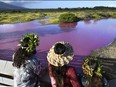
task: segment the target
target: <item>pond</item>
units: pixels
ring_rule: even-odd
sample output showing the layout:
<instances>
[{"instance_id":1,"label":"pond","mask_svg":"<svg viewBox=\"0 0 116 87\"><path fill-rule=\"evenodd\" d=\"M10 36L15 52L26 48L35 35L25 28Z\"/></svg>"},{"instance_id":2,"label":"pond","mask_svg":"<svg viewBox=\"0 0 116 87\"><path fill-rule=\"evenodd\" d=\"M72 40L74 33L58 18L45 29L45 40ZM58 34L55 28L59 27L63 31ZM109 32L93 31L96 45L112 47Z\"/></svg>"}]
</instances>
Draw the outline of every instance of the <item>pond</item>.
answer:
<instances>
[{"instance_id":1,"label":"pond","mask_svg":"<svg viewBox=\"0 0 116 87\"><path fill-rule=\"evenodd\" d=\"M77 23L71 23L65 24L61 23L59 24L55 24L43 25L37 21L37 20L25 23L9 24L0 25L0 59L10 60L11 62L12 58L12 55L14 51L17 46L19 40L22 36L24 34L33 32L34 33L38 34L40 39L40 45L41 46L37 47L38 52L36 56L44 63L46 64L47 63L46 56L48 51L53 44L58 41L64 41L69 42L72 46L74 50L75 54L75 56L71 64L76 66L77 67L81 67L82 61L82 60L85 56L89 55L92 50L103 47L111 43L116 37L116 19L101 19L103 20L96 21L92 20L88 21L81 21Z\"/></svg>"}]
</instances>

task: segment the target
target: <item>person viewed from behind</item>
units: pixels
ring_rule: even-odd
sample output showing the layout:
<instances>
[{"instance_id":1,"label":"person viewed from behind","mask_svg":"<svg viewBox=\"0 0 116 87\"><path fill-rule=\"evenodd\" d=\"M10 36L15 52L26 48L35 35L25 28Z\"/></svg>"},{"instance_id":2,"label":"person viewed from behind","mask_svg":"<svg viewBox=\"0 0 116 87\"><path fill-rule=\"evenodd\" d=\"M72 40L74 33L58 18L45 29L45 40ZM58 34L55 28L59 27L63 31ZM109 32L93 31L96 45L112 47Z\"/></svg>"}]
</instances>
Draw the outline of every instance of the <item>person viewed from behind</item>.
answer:
<instances>
[{"instance_id":1,"label":"person viewed from behind","mask_svg":"<svg viewBox=\"0 0 116 87\"><path fill-rule=\"evenodd\" d=\"M66 42L58 42L56 43L55 43L49 51L47 57L47 59L49 63L48 62L49 73L51 81L52 87L81 87L80 83L79 82L77 74L74 67L66 65L73 59L74 54L72 46L68 43Z\"/></svg>"},{"instance_id":2,"label":"person viewed from behind","mask_svg":"<svg viewBox=\"0 0 116 87\"><path fill-rule=\"evenodd\" d=\"M99 62L98 58L90 56L88 56L83 62L82 66L83 72L85 75L82 79L82 83L84 87L106 87L107 83L106 77L105 79L103 75L104 71L101 64L100 65L100 60ZM85 81L84 79L85 77Z\"/></svg>"},{"instance_id":3,"label":"person viewed from behind","mask_svg":"<svg viewBox=\"0 0 116 87\"><path fill-rule=\"evenodd\" d=\"M19 48L17 49L13 55L13 59L14 75L14 87L38 87L38 77L41 77L42 76L44 72L46 72L44 67L41 64L39 60L35 57L34 56L36 53L36 46L40 45L38 43L39 39L38 41L38 35L31 33L33 34L28 34L24 35L24 37L20 40L19 44Z\"/></svg>"}]
</instances>

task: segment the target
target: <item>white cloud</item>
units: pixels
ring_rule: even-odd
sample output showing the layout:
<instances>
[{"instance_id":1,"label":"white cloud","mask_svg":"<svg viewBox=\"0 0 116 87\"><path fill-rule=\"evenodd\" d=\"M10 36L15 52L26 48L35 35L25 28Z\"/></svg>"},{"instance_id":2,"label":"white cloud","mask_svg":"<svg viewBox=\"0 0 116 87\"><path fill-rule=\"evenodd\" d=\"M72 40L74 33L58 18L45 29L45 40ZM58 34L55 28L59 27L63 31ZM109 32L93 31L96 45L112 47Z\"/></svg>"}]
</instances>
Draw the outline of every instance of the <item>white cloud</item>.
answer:
<instances>
[{"instance_id":1,"label":"white cloud","mask_svg":"<svg viewBox=\"0 0 116 87\"><path fill-rule=\"evenodd\" d=\"M12 5L24 7L29 8L53 8L64 7L62 8L67 7L71 8L72 6L72 8L75 7L90 7L101 6L116 7L116 1L96 1L98 0L94 1L82 1L84 0L80 1L70 1L66 0L68 1L64 0L66 1L62 0L63 1L59 0L6 0L8 1L3 0L5 1L1 0L0 1L2 1L6 3L12 4Z\"/></svg>"}]
</instances>

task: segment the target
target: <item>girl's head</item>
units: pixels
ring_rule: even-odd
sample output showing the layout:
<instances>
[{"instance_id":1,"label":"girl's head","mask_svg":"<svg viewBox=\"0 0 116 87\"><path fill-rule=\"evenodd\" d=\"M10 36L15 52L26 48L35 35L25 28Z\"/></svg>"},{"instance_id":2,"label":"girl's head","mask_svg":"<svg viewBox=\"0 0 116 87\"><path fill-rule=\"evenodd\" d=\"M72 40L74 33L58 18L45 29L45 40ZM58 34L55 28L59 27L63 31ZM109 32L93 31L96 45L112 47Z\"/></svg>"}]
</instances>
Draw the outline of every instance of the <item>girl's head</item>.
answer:
<instances>
[{"instance_id":1,"label":"girl's head","mask_svg":"<svg viewBox=\"0 0 116 87\"><path fill-rule=\"evenodd\" d=\"M22 67L20 66L23 65L24 65L25 61L26 60L30 59L32 55L33 56L35 53L36 55L36 47L38 44L38 36L35 34L27 34L20 40L19 45L20 47L16 50L13 56L14 60L13 58L13 66L17 67L18 68Z\"/></svg>"},{"instance_id":2,"label":"girl's head","mask_svg":"<svg viewBox=\"0 0 116 87\"><path fill-rule=\"evenodd\" d=\"M35 50L36 46L40 45L39 44L38 41L39 43L38 37L39 36L33 33L31 34L27 33L29 34L25 34L23 38L19 41L19 46L23 48L21 49L25 49L28 53L31 53Z\"/></svg>"},{"instance_id":3,"label":"girl's head","mask_svg":"<svg viewBox=\"0 0 116 87\"><path fill-rule=\"evenodd\" d=\"M47 57L48 62L52 65L57 67L61 67L68 64L73 58L74 54L73 48L72 47L69 43L65 42L61 41L63 42L58 42L53 45L49 51Z\"/></svg>"},{"instance_id":4,"label":"girl's head","mask_svg":"<svg viewBox=\"0 0 116 87\"><path fill-rule=\"evenodd\" d=\"M87 87L104 87L103 84L103 78L102 80L103 76L102 78L103 71L102 70L102 66L99 59L97 57L93 56L90 56L86 57L86 58L83 62L82 66L83 72L87 77L88 83L89 83Z\"/></svg>"},{"instance_id":5,"label":"girl's head","mask_svg":"<svg viewBox=\"0 0 116 87\"><path fill-rule=\"evenodd\" d=\"M74 53L73 49L71 45L69 43L65 42L61 41L63 42L59 42L55 43L49 51L47 57L47 59L50 64L53 75L56 81L56 83L57 87L64 87L64 81L63 83L65 76L65 74L67 67L66 65L73 59Z\"/></svg>"},{"instance_id":6,"label":"girl's head","mask_svg":"<svg viewBox=\"0 0 116 87\"><path fill-rule=\"evenodd\" d=\"M82 66L83 72L85 75L92 77L95 75L99 76L97 77L102 77L103 72L102 67L101 63L100 65L100 60L97 58L93 56L88 56L83 62Z\"/></svg>"}]
</instances>

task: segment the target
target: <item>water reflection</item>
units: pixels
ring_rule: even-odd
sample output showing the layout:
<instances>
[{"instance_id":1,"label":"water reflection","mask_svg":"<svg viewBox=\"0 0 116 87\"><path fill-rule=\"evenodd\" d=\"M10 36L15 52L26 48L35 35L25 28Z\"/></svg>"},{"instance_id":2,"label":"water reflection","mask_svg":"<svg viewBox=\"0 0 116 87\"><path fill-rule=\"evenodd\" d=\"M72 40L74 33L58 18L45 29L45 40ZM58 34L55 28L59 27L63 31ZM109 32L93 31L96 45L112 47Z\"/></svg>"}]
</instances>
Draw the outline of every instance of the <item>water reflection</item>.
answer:
<instances>
[{"instance_id":1,"label":"water reflection","mask_svg":"<svg viewBox=\"0 0 116 87\"><path fill-rule=\"evenodd\" d=\"M67 29L71 29L69 30L74 29L75 29L77 25L77 22L72 22L74 23L59 23L59 27L64 30Z\"/></svg>"},{"instance_id":2,"label":"water reflection","mask_svg":"<svg viewBox=\"0 0 116 87\"><path fill-rule=\"evenodd\" d=\"M35 20L35 21L26 22L22 23L12 24L6 24L0 25L0 33L6 33L11 32L15 32L20 31L18 32L25 30L32 29L33 28L37 28L35 27L42 25L38 22L40 21Z\"/></svg>"},{"instance_id":3,"label":"water reflection","mask_svg":"<svg viewBox=\"0 0 116 87\"><path fill-rule=\"evenodd\" d=\"M86 24L90 24L92 22L89 20L85 20L84 23Z\"/></svg>"}]
</instances>

